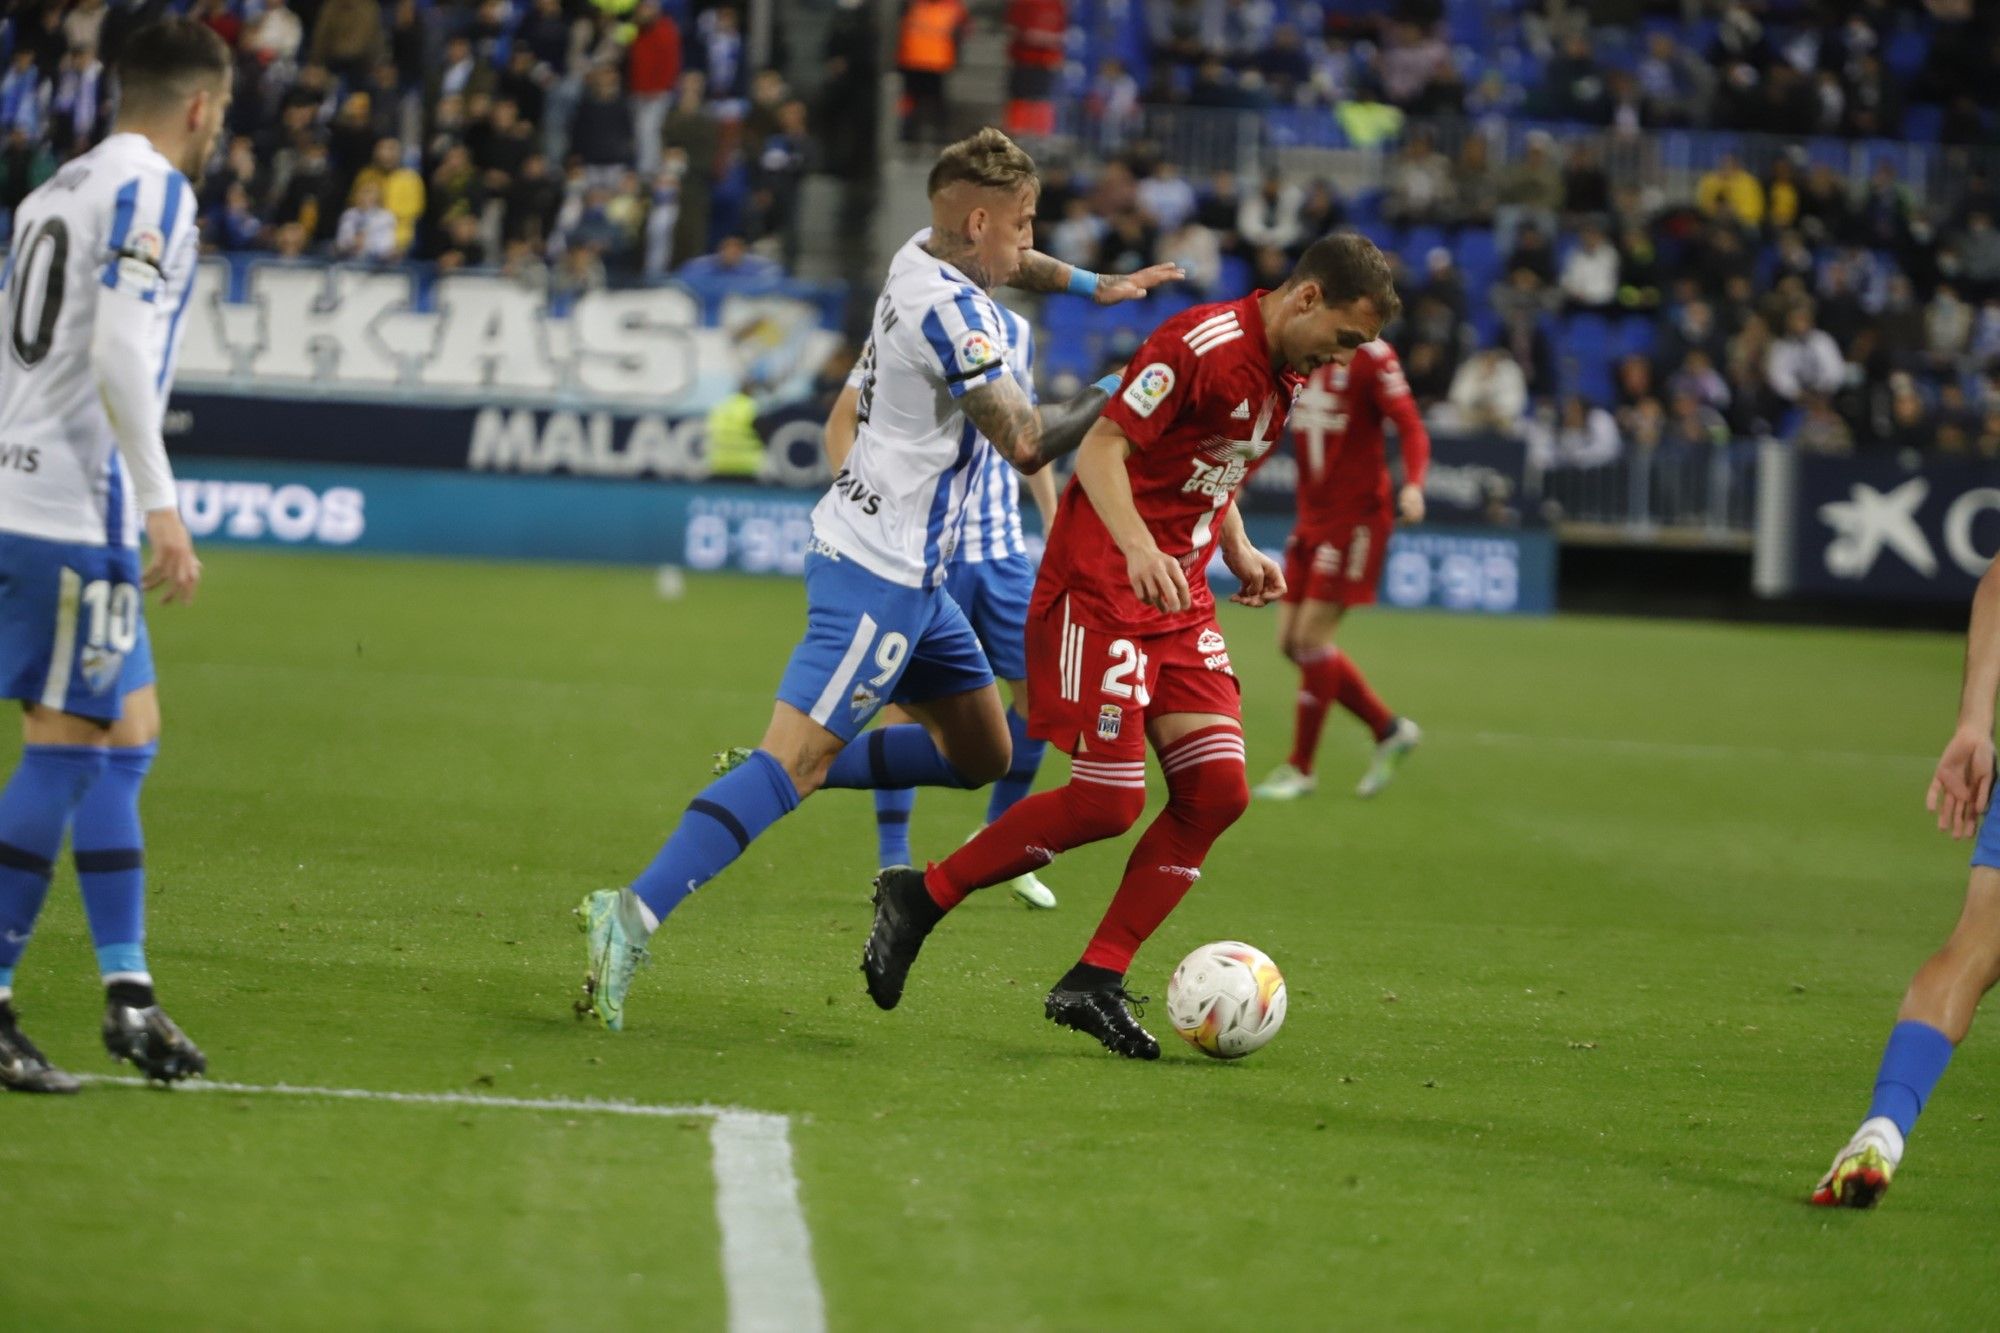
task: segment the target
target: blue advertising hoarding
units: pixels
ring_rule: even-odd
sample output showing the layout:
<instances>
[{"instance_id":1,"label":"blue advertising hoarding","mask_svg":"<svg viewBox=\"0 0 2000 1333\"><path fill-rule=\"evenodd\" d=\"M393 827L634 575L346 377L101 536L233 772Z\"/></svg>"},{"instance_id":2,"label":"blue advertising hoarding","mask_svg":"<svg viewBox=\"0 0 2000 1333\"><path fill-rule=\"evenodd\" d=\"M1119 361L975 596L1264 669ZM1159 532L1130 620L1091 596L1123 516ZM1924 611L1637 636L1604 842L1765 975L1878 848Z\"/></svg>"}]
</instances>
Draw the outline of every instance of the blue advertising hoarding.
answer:
<instances>
[{"instance_id":1,"label":"blue advertising hoarding","mask_svg":"<svg viewBox=\"0 0 2000 1333\"><path fill-rule=\"evenodd\" d=\"M1838 457L1799 454L1788 460L1795 477L1791 523L1790 591L1811 595L1876 599L1965 601L2000 547L2000 463L1930 458L1908 461L1897 455Z\"/></svg>"},{"instance_id":2,"label":"blue advertising hoarding","mask_svg":"<svg viewBox=\"0 0 2000 1333\"><path fill-rule=\"evenodd\" d=\"M189 456L179 460L182 512L196 541L480 558L551 559L684 566L691 570L796 576L802 571L817 492L728 483L634 485L630 481L574 478L558 481L425 470ZM1547 613L1554 608L1555 542L1546 531L1424 526L1396 533L1387 558L1381 599L1385 605L1493 613ZM1288 524L1276 515L1250 515L1252 539L1274 553L1282 547ZM1219 588L1230 586L1218 563L1214 575Z\"/></svg>"}]
</instances>

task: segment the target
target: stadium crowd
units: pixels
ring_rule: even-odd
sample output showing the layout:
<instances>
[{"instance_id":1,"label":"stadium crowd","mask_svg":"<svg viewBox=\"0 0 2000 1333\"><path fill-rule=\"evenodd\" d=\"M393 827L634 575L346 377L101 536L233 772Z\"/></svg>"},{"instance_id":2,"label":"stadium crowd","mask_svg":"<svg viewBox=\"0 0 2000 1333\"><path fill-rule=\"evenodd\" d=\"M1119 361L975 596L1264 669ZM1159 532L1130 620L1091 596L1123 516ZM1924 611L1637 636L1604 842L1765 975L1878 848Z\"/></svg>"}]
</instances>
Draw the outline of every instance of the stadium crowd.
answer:
<instances>
[{"instance_id":1,"label":"stadium crowd","mask_svg":"<svg viewBox=\"0 0 2000 1333\"><path fill-rule=\"evenodd\" d=\"M740 10L728 2L691 9L659 0L480 0L476 3L420 3L416 0L23 0L0 26L0 214L9 211L63 161L103 137L111 112L105 66L121 34L163 11L184 11L215 29L236 53L238 75L223 148L202 189L204 244L217 251L327 256L362 262L432 261L441 269L493 265L536 287L575 291L680 272L762 280L786 273L798 259L800 184L820 145L809 132L807 104L774 68L750 69ZM834 70L822 95L847 96Z\"/></svg>"},{"instance_id":2,"label":"stadium crowd","mask_svg":"<svg viewBox=\"0 0 2000 1333\"><path fill-rule=\"evenodd\" d=\"M1369 231L1404 265L1405 317L1392 333L1417 396L1441 428L1526 431L1550 461L1599 462L1636 450L1773 436L1828 450L1896 446L2000 456L2000 172L1981 169L2000 133L2000 7L1960 0L1354 0L1012 0L996 11L1011 65L1006 118L1024 134L1056 127L1036 106L1073 97L1093 127L1072 167L1050 151L1037 242L1067 261L1105 272L1171 259L1189 270L1184 300L1276 281L1309 239L1342 224ZM742 11L726 0L23 0L0 26L0 211L101 135L108 119L105 61L122 31L169 7L209 22L237 52L239 77L222 158L204 186L204 238L214 250L495 267L556 294L674 274L768 281L796 264L805 172L872 180L875 54L867 5L838 3L815 115L779 67L751 68ZM1189 174L1141 133L1156 105L1205 108L1387 108L1379 189L1272 170ZM906 0L894 39L910 138L947 133L947 79L974 18L958 0ZM1832 136L1900 136L1963 154L1948 191L1924 194L1887 162L1852 180L1807 148ZM1652 130L1772 131L1673 192L1624 147ZM1505 127L1525 118L1559 130L1511 145ZM1072 339L1103 360L1121 351L1116 337ZM1082 309L1068 331L1131 315ZM1048 369L1084 353L1051 346Z\"/></svg>"}]
</instances>

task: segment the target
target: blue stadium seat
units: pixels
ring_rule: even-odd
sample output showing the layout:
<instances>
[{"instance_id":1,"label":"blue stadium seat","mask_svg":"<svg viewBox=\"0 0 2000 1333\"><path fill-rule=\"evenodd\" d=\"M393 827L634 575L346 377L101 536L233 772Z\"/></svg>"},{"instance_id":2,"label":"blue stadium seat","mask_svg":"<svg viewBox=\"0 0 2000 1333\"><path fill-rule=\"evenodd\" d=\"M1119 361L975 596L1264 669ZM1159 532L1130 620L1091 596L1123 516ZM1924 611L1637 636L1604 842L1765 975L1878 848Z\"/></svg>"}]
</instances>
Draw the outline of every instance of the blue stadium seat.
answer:
<instances>
[{"instance_id":1,"label":"blue stadium seat","mask_svg":"<svg viewBox=\"0 0 2000 1333\"><path fill-rule=\"evenodd\" d=\"M1427 225L1418 225L1410 228L1406 234L1401 252L1413 271L1420 273L1424 271L1427 255L1433 248L1449 246L1444 228Z\"/></svg>"},{"instance_id":2,"label":"blue stadium seat","mask_svg":"<svg viewBox=\"0 0 2000 1333\"><path fill-rule=\"evenodd\" d=\"M1898 30L1889 40L1883 52L1884 66L1900 81L1910 81L1920 72L1929 54L1930 36L1925 30L1912 27Z\"/></svg>"},{"instance_id":3,"label":"blue stadium seat","mask_svg":"<svg viewBox=\"0 0 2000 1333\"><path fill-rule=\"evenodd\" d=\"M1904 137L1912 142L1933 143L1940 140L1944 115L1943 108L1936 105L1924 103L1913 103L1906 108L1902 128Z\"/></svg>"},{"instance_id":4,"label":"blue stadium seat","mask_svg":"<svg viewBox=\"0 0 2000 1333\"><path fill-rule=\"evenodd\" d=\"M1656 354L1658 339L1658 328L1654 316L1646 314L1626 314L1621 321L1621 331L1618 346L1618 356L1641 355L1651 358Z\"/></svg>"},{"instance_id":5,"label":"blue stadium seat","mask_svg":"<svg viewBox=\"0 0 2000 1333\"><path fill-rule=\"evenodd\" d=\"M1492 228L1468 227L1461 232L1454 250L1456 261L1463 273L1468 291L1477 301L1483 301L1487 288L1498 279L1501 262Z\"/></svg>"}]
</instances>

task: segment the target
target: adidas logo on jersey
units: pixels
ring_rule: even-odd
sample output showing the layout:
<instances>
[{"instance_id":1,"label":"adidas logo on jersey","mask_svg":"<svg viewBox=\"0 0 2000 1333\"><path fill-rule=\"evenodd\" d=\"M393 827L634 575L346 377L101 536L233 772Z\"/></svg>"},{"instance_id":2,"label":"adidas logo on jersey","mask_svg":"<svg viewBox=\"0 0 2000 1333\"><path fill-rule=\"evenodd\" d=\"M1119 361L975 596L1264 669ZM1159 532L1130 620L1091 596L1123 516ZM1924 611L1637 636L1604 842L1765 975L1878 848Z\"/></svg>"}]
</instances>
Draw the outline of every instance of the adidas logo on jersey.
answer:
<instances>
[{"instance_id":1,"label":"adidas logo on jersey","mask_svg":"<svg viewBox=\"0 0 2000 1333\"><path fill-rule=\"evenodd\" d=\"M1251 417L1250 406L1247 399L1240 402L1231 414L1231 420L1248 421Z\"/></svg>"},{"instance_id":2,"label":"adidas logo on jersey","mask_svg":"<svg viewBox=\"0 0 2000 1333\"><path fill-rule=\"evenodd\" d=\"M1184 335L1184 342L1191 347L1197 357L1205 355L1216 348L1243 337L1244 333L1235 310L1230 307L1196 325Z\"/></svg>"}]
</instances>

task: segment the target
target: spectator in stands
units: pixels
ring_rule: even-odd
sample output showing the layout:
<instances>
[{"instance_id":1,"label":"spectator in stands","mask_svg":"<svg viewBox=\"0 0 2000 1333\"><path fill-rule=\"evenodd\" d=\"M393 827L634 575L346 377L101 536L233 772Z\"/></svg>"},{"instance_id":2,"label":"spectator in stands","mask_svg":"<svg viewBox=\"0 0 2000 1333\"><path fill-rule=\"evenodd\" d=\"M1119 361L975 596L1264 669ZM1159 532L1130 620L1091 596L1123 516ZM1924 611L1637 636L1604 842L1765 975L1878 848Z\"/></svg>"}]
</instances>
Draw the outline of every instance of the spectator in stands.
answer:
<instances>
[{"instance_id":1,"label":"spectator in stands","mask_svg":"<svg viewBox=\"0 0 2000 1333\"><path fill-rule=\"evenodd\" d=\"M1975 319L1968 349L1968 360L1975 369L1984 371L2000 363L2000 295L1989 295L1983 302Z\"/></svg>"},{"instance_id":2,"label":"spectator in stands","mask_svg":"<svg viewBox=\"0 0 2000 1333\"><path fill-rule=\"evenodd\" d=\"M1177 263L1188 274L1183 287L1197 300L1207 299L1218 290L1221 273L1221 251L1218 239L1211 230L1191 219L1161 239L1157 251L1158 262Z\"/></svg>"},{"instance_id":3,"label":"spectator in stands","mask_svg":"<svg viewBox=\"0 0 2000 1333\"><path fill-rule=\"evenodd\" d=\"M311 241L321 241L331 237L338 216L341 194L325 142L317 137L302 140L275 212L279 222L296 221L303 227Z\"/></svg>"},{"instance_id":4,"label":"spectator in stands","mask_svg":"<svg viewBox=\"0 0 2000 1333\"><path fill-rule=\"evenodd\" d=\"M13 61L4 78L0 78L0 129L22 132L34 140L44 137L50 91L37 66L33 49L24 46L14 52Z\"/></svg>"},{"instance_id":5,"label":"spectator in stands","mask_svg":"<svg viewBox=\"0 0 2000 1333\"><path fill-rule=\"evenodd\" d=\"M1722 414L1689 391L1671 393L1667 415L1662 434L1662 443L1670 447L1704 451L1709 448L1727 444L1729 437L1729 427Z\"/></svg>"},{"instance_id":6,"label":"spectator in stands","mask_svg":"<svg viewBox=\"0 0 2000 1333\"><path fill-rule=\"evenodd\" d=\"M675 232L673 262L677 266L707 251L720 149L720 131L716 121L705 113L706 82L701 72L692 70L683 73L676 103L663 131L668 150L681 152L687 167L680 179L679 212Z\"/></svg>"},{"instance_id":7,"label":"spectator in stands","mask_svg":"<svg viewBox=\"0 0 2000 1333\"><path fill-rule=\"evenodd\" d=\"M555 178L545 155L537 151L529 156L507 190L504 203L503 238L509 243L520 241L540 249L548 243L555 217L561 205L563 196L562 186Z\"/></svg>"},{"instance_id":8,"label":"spectator in stands","mask_svg":"<svg viewBox=\"0 0 2000 1333\"><path fill-rule=\"evenodd\" d=\"M679 276L690 280L741 287L766 287L784 276L776 262L750 251L743 237L731 234L725 237L714 253L693 259L679 269Z\"/></svg>"},{"instance_id":9,"label":"spectator in stands","mask_svg":"<svg viewBox=\"0 0 2000 1333\"><path fill-rule=\"evenodd\" d=\"M1526 223L1517 231L1515 244L1507 257L1507 266L1510 273L1525 269L1534 274L1540 286L1553 288L1558 276L1558 267L1554 251L1549 240L1550 234L1534 223Z\"/></svg>"},{"instance_id":10,"label":"spectator in stands","mask_svg":"<svg viewBox=\"0 0 2000 1333\"><path fill-rule=\"evenodd\" d=\"M1924 348L1931 369L1940 373L1953 370L1969 344L1974 318L1972 306L1960 298L1957 288L1949 283L1941 283L1926 310Z\"/></svg>"},{"instance_id":11,"label":"spectator in stands","mask_svg":"<svg viewBox=\"0 0 2000 1333\"><path fill-rule=\"evenodd\" d=\"M1649 35L1646 56L1638 63L1636 79L1642 102L1642 122L1648 127L1684 127L1694 125L1707 101L1712 78L1708 66L1682 47L1671 33L1660 31Z\"/></svg>"},{"instance_id":12,"label":"spectator in stands","mask_svg":"<svg viewBox=\"0 0 2000 1333\"><path fill-rule=\"evenodd\" d=\"M1689 349L1667 382L1668 395L1690 394L1698 401L1719 411L1726 411L1730 405L1732 397L1728 383L1707 351L1699 347Z\"/></svg>"},{"instance_id":13,"label":"spectator in stands","mask_svg":"<svg viewBox=\"0 0 2000 1333\"><path fill-rule=\"evenodd\" d=\"M658 0L641 0L634 14L634 31L627 58L627 84L630 94L633 135L636 146L636 166L640 172L649 176L658 170L662 149L662 131L673 91L682 73L682 46L680 30L673 18L663 13Z\"/></svg>"},{"instance_id":14,"label":"spectator in stands","mask_svg":"<svg viewBox=\"0 0 2000 1333\"><path fill-rule=\"evenodd\" d=\"M1657 308L1661 300L1661 277L1656 248L1650 236L1643 227L1627 227L1620 236L1618 255L1621 284L1618 297L1619 304L1626 310L1647 311Z\"/></svg>"},{"instance_id":15,"label":"spectator in stands","mask_svg":"<svg viewBox=\"0 0 2000 1333\"><path fill-rule=\"evenodd\" d=\"M1965 291L1970 300L1980 301L2000 290L2000 230L1994 226L1992 217L1983 210L1974 210L1968 215L1964 231L1955 238L1955 247L1959 256Z\"/></svg>"},{"instance_id":16,"label":"spectator in stands","mask_svg":"<svg viewBox=\"0 0 2000 1333\"><path fill-rule=\"evenodd\" d=\"M1579 241L1562 265L1560 287L1570 310L1603 311L1612 308L1617 302L1620 284L1619 255L1606 238L1601 227L1594 223L1584 225Z\"/></svg>"},{"instance_id":17,"label":"spectator in stands","mask_svg":"<svg viewBox=\"0 0 2000 1333\"><path fill-rule=\"evenodd\" d=\"M1806 394L1831 395L1839 389L1845 374L1843 357L1832 337L1815 325L1815 309L1808 300L1795 305L1787 316L1783 335L1773 342L1766 356L1765 371L1768 386L1779 398L1789 403L1799 403Z\"/></svg>"},{"instance_id":18,"label":"spectator in stands","mask_svg":"<svg viewBox=\"0 0 2000 1333\"><path fill-rule=\"evenodd\" d=\"M1594 468L1616 463L1623 451L1623 443L1614 417L1607 409L1587 403L1580 395L1571 393L1562 397L1558 414L1552 422L1538 421L1529 433L1531 453L1539 467Z\"/></svg>"},{"instance_id":19,"label":"spectator in stands","mask_svg":"<svg viewBox=\"0 0 2000 1333\"><path fill-rule=\"evenodd\" d=\"M1292 23L1278 23L1273 30L1270 43L1254 58L1255 69L1275 101L1282 105L1304 105L1310 102L1313 76L1313 61L1300 30ZM1438 91L1442 86L1434 81L1433 90ZM1450 109L1453 114L1458 109L1455 103Z\"/></svg>"},{"instance_id":20,"label":"spectator in stands","mask_svg":"<svg viewBox=\"0 0 2000 1333\"><path fill-rule=\"evenodd\" d=\"M598 177L607 179L635 157L632 116L624 105L616 69L601 65L589 74L586 95L576 109L571 129L573 153Z\"/></svg>"},{"instance_id":21,"label":"spectator in stands","mask_svg":"<svg viewBox=\"0 0 2000 1333\"><path fill-rule=\"evenodd\" d=\"M1451 313L1454 321L1463 321L1469 313L1469 296L1464 273L1454 262L1451 250L1444 246L1435 246L1427 252L1425 258L1425 274L1420 286L1420 292L1441 302Z\"/></svg>"},{"instance_id":22,"label":"spectator in stands","mask_svg":"<svg viewBox=\"0 0 2000 1333\"><path fill-rule=\"evenodd\" d=\"M1081 197L1072 197L1069 201L1064 218L1054 227L1050 253L1074 268L1091 271L1106 228L1104 221L1090 206L1089 201Z\"/></svg>"},{"instance_id":23,"label":"spectator in stands","mask_svg":"<svg viewBox=\"0 0 2000 1333\"><path fill-rule=\"evenodd\" d=\"M1339 229L1345 218L1345 210L1330 180L1320 176L1310 183L1300 203L1299 216L1300 237L1295 249L1300 251L1314 241ZM1392 263L1398 258L1392 255Z\"/></svg>"},{"instance_id":24,"label":"spectator in stands","mask_svg":"<svg viewBox=\"0 0 2000 1333\"><path fill-rule=\"evenodd\" d=\"M248 189L241 182L231 182L227 188L222 207L208 221L209 242L214 248L233 253L258 249L263 239L264 224L257 215Z\"/></svg>"},{"instance_id":25,"label":"spectator in stands","mask_svg":"<svg viewBox=\"0 0 2000 1333\"><path fill-rule=\"evenodd\" d=\"M1888 427L1882 443L1900 450L1923 450L1932 446L1935 424L1929 408L1912 377L1906 372L1897 372L1889 377Z\"/></svg>"},{"instance_id":26,"label":"spectator in stands","mask_svg":"<svg viewBox=\"0 0 2000 1333\"><path fill-rule=\"evenodd\" d=\"M1440 425L1471 432L1483 432L1512 437L1520 433L1528 405L1527 380L1504 346L1495 346L1482 350L1464 363L1453 378L1447 404L1440 411Z\"/></svg>"},{"instance_id":27,"label":"spectator in stands","mask_svg":"<svg viewBox=\"0 0 2000 1333\"><path fill-rule=\"evenodd\" d=\"M1709 217L1729 222L1744 228L1754 229L1761 226L1765 212L1765 199L1763 186L1754 175L1744 168L1734 153L1724 153L1717 167L1701 177L1696 187L1696 204Z\"/></svg>"},{"instance_id":28,"label":"spectator in stands","mask_svg":"<svg viewBox=\"0 0 2000 1333\"><path fill-rule=\"evenodd\" d=\"M1159 233L1137 209L1125 211L1112 219L1108 230L1101 241L1090 271L1102 273L1132 272L1152 264Z\"/></svg>"},{"instance_id":29,"label":"spectator in stands","mask_svg":"<svg viewBox=\"0 0 2000 1333\"><path fill-rule=\"evenodd\" d=\"M1877 163L1856 213L1854 241L1871 247L1894 248L1904 243L1911 214L1911 199L1908 191L1898 178L1894 165L1885 160Z\"/></svg>"},{"instance_id":30,"label":"spectator in stands","mask_svg":"<svg viewBox=\"0 0 2000 1333\"><path fill-rule=\"evenodd\" d=\"M970 18L962 0L906 0L898 47L898 66L903 79L904 139L928 143L942 143L951 137L947 80L959 63L959 45Z\"/></svg>"},{"instance_id":31,"label":"spectator in stands","mask_svg":"<svg viewBox=\"0 0 2000 1333\"><path fill-rule=\"evenodd\" d=\"M396 223L396 247L399 253L407 253L413 244L416 226L425 212L426 192L422 176L404 163L400 141L385 137L376 143L369 165L357 173L350 198L350 202L358 202L363 187L373 188L380 203L390 212Z\"/></svg>"},{"instance_id":32,"label":"spectator in stands","mask_svg":"<svg viewBox=\"0 0 2000 1333\"><path fill-rule=\"evenodd\" d=\"M1451 209L1446 221L1458 227L1490 225L1498 203L1496 176L1490 166L1490 152L1487 139L1482 132L1467 134L1451 167Z\"/></svg>"},{"instance_id":33,"label":"spectator in stands","mask_svg":"<svg viewBox=\"0 0 2000 1333\"><path fill-rule=\"evenodd\" d=\"M1063 63L1068 22L1065 0L1009 0L1003 17L1008 33L1008 84L1004 128L1016 135L1048 135L1055 131L1054 95Z\"/></svg>"},{"instance_id":34,"label":"spectator in stands","mask_svg":"<svg viewBox=\"0 0 2000 1333\"><path fill-rule=\"evenodd\" d=\"M1849 237L1853 230L1853 218L1845 186L1840 177L1826 163L1816 163L1810 170L1799 200L1800 229L1812 244L1823 245Z\"/></svg>"},{"instance_id":35,"label":"spectator in stands","mask_svg":"<svg viewBox=\"0 0 2000 1333\"><path fill-rule=\"evenodd\" d=\"M1100 142L1108 145L1118 143L1138 132L1142 122L1139 86L1122 61L1108 56L1099 66L1086 98L1086 105L1101 137Z\"/></svg>"},{"instance_id":36,"label":"spectator in stands","mask_svg":"<svg viewBox=\"0 0 2000 1333\"><path fill-rule=\"evenodd\" d=\"M1191 66L1200 62L1208 53L1221 50L1224 45L1222 0L1154 0L1144 7L1152 60L1163 65Z\"/></svg>"},{"instance_id":37,"label":"spectator in stands","mask_svg":"<svg viewBox=\"0 0 2000 1333\"><path fill-rule=\"evenodd\" d=\"M752 172L751 227L755 240L775 239L786 270L796 270L800 247L800 200L807 163L808 144L805 103L792 99L781 108L778 132L765 139Z\"/></svg>"},{"instance_id":38,"label":"spectator in stands","mask_svg":"<svg viewBox=\"0 0 2000 1333\"><path fill-rule=\"evenodd\" d=\"M716 117L728 121L739 120L743 114L749 78L739 12L732 4L722 4L701 11L695 21L694 62L704 73L710 106ZM943 0L956 5L958 0ZM953 61L955 66L956 51L954 46Z\"/></svg>"},{"instance_id":39,"label":"spectator in stands","mask_svg":"<svg viewBox=\"0 0 2000 1333\"><path fill-rule=\"evenodd\" d=\"M1592 218L1600 218L1609 213L1612 205L1610 180L1593 145L1589 141L1581 140L1571 146L1562 174L1563 212L1573 223Z\"/></svg>"},{"instance_id":40,"label":"spectator in stands","mask_svg":"<svg viewBox=\"0 0 2000 1333\"><path fill-rule=\"evenodd\" d=\"M1195 213L1198 201L1194 189L1174 163L1161 159L1137 185L1138 206L1162 233L1177 230Z\"/></svg>"},{"instance_id":41,"label":"spectator in stands","mask_svg":"<svg viewBox=\"0 0 2000 1333\"><path fill-rule=\"evenodd\" d=\"M1397 345L1412 392L1421 406L1427 409L1445 399L1466 349L1472 345L1470 331L1448 302L1434 291L1427 288L1417 296Z\"/></svg>"},{"instance_id":42,"label":"spectator in stands","mask_svg":"<svg viewBox=\"0 0 2000 1333\"><path fill-rule=\"evenodd\" d=\"M1390 22L1384 37L1378 61L1378 72L1385 102L1401 107L1411 107L1423 95L1433 78L1443 71L1450 59L1449 49L1435 31L1415 23Z\"/></svg>"},{"instance_id":43,"label":"spectator in stands","mask_svg":"<svg viewBox=\"0 0 2000 1333\"><path fill-rule=\"evenodd\" d=\"M662 279L671 268L674 232L678 222L680 203L680 183L685 171L685 157L678 149L664 154L661 168L655 175L644 227L642 275L649 280Z\"/></svg>"},{"instance_id":44,"label":"spectator in stands","mask_svg":"<svg viewBox=\"0 0 2000 1333\"><path fill-rule=\"evenodd\" d=\"M595 245L585 244L566 250L557 263L550 279L550 295L553 300L572 302L582 295L605 289L608 284L605 266Z\"/></svg>"},{"instance_id":45,"label":"spectator in stands","mask_svg":"<svg viewBox=\"0 0 2000 1333\"><path fill-rule=\"evenodd\" d=\"M1293 264L1292 258L1288 251L1276 245L1265 245L1255 249L1251 256L1252 281L1250 285L1254 288L1273 289L1282 285Z\"/></svg>"},{"instance_id":46,"label":"spectator in stands","mask_svg":"<svg viewBox=\"0 0 2000 1333\"><path fill-rule=\"evenodd\" d=\"M1607 87L1588 36L1580 31L1569 35L1563 42L1560 51L1547 65L1540 101L1551 118L1597 125L1608 124L1610 120Z\"/></svg>"},{"instance_id":47,"label":"spectator in stands","mask_svg":"<svg viewBox=\"0 0 2000 1333\"><path fill-rule=\"evenodd\" d=\"M1401 150L1389 165L1383 212L1389 220L1403 225L1444 223L1456 216L1451 162L1435 148L1433 136L1427 128L1419 127L1409 133Z\"/></svg>"},{"instance_id":48,"label":"spectator in stands","mask_svg":"<svg viewBox=\"0 0 2000 1333\"><path fill-rule=\"evenodd\" d=\"M1804 452L1828 455L1843 455L1853 452L1854 439L1851 427L1832 407L1825 395L1814 393L1806 395L1789 438L1791 443Z\"/></svg>"},{"instance_id":49,"label":"spectator in stands","mask_svg":"<svg viewBox=\"0 0 2000 1333\"><path fill-rule=\"evenodd\" d=\"M386 56L387 48L379 0L323 0L319 7L307 59L345 81L358 83L375 63Z\"/></svg>"},{"instance_id":50,"label":"spectator in stands","mask_svg":"<svg viewBox=\"0 0 2000 1333\"><path fill-rule=\"evenodd\" d=\"M96 142L105 95L105 70L92 48L75 48L64 55L49 103L50 130L53 147L62 155L69 156L83 151Z\"/></svg>"},{"instance_id":51,"label":"spectator in stands","mask_svg":"<svg viewBox=\"0 0 2000 1333\"><path fill-rule=\"evenodd\" d=\"M374 263L386 263L401 257L403 252L397 241L397 218L382 204L380 188L372 182L357 189L354 203L340 215L335 240L335 252L340 257Z\"/></svg>"},{"instance_id":52,"label":"spectator in stands","mask_svg":"<svg viewBox=\"0 0 2000 1333\"><path fill-rule=\"evenodd\" d=\"M287 0L266 0L262 13L247 26L239 40L239 49L265 63L294 61L304 40L303 27L297 14L291 9Z\"/></svg>"},{"instance_id":53,"label":"spectator in stands","mask_svg":"<svg viewBox=\"0 0 2000 1333\"><path fill-rule=\"evenodd\" d=\"M1301 237L1300 211L1303 195L1298 186L1288 182L1281 171L1273 170L1267 172L1258 191L1242 200L1235 227L1248 245L1255 247L1274 247L1280 250L1289 250L1298 244Z\"/></svg>"},{"instance_id":54,"label":"spectator in stands","mask_svg":"<svg viewBox=\"0 0 2000 1333\"><path fill-rule=\"evenodd\" d=\"M1553 234L1564 202L1562 177L1551 151L1553 141L1544 131L1531 132L1522 159L1500 173L1497 183L1494 222L1496 246L1501 253L1510 253L1515 247L1517 233L1525 223L1533 223L1544 235Z\"/></svg>"}]
</instances>

